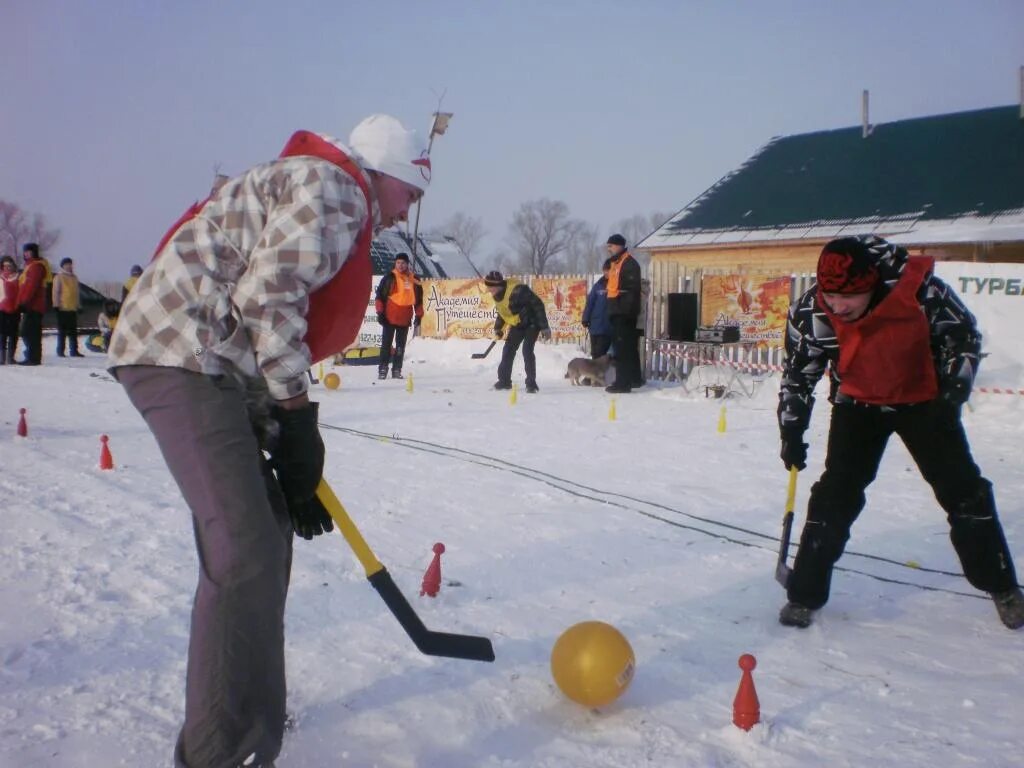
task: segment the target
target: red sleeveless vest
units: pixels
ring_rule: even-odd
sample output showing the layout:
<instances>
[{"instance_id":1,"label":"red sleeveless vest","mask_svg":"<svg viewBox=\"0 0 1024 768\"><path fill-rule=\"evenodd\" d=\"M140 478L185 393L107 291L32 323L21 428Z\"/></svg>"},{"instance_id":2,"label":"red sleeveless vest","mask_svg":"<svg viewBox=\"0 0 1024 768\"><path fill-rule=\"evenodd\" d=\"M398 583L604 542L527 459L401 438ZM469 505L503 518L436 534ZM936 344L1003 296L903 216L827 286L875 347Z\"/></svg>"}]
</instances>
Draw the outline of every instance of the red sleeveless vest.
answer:
<instances>
[{"instance_id":1,"label":"red sleeveless vest","mask_svg":"<svg viewBox=\"0 0 1024 768\"><path fill-rule=\"evenodd\" d=\"M370 252L373 232L371 195L363 173L347 155L334 145L309 131L297 131L289 140L279 157L310 156L331 162L349 174L357 183L366 199L368 217L358 236L354 249L336 275L327 283L311 294L306 318L308 327L303 341L309 347L312 362L319 361L342 351L354 341L359 331L372 285L372 266ZM194 204L174 223L161 240L154 254L154 259L179 229L186 223L196 217L210 198Z\"/></svg>"},{"instance_id":2,"label":"red sleeveless vest","mask_svg":"<svg viewBox=\"0 0 1024 768\"><path fill-rule=\"evenodd\" d=\"M861 402L878 405L919 403L934 399L938 394L938 378L930 344L930 327L923 309L917 300L917 293L933 265L933 258L916 256L910 257L895 287L882 301L859 320L846 323L837 318L825 304L820 293L816 296L818 305L831 320L839 345L839 362L840 392Z\"/></svg>"}]
</instances>

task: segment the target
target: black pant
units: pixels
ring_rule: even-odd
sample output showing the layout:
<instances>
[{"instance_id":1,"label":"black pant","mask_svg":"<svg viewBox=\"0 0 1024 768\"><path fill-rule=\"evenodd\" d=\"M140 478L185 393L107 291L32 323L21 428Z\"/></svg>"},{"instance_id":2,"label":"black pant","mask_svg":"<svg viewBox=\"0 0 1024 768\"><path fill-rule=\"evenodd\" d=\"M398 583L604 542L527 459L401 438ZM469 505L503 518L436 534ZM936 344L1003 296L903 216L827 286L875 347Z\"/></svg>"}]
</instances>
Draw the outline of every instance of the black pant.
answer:
<instances>
[{"instance_id":1,"label":"black pant","mask_svg":"<svg viewBox=\"0 0 1024 768\"><path fill-rule=\"evenodd\" d=\"M397 326L387 323L382 326L382 343L379 370L383 372L387 371L390 364L394 373L401 373L409 326ZM394 355L392 355L392 346L393 342L395 347Z\"/></svg>"},{"instance_id":2,"label":"black pant","mask_svg":"<svg viewBox=\"0 0 1024 768\"><path fill-rule=\"evenodd\" d=\"M638 346L638 338L635 318L623 315L612 315L610 319L612 326L612 336L615 353L615 367L616 373L615 386L629 387L641 385L642 378Z\"/></svg>"},{"instance_id":3,"label":"black pant","mask_svg":"<svg viewBox=\"0 0 1024 768\"><path fill-rule=\"evenodd\" d=\"M596 359L608 353L610 349L612 341L611 335L605 334L591 334L591 355L592 359Z\"/></svg>"},{"instance_id":4,"label":"black pant","mask_svg":"<svg viewBox=\"0 0 1024 768\"><path fill-rule=\"evenodd\" d=\"M498 381L504 384L510 384L515 356L520 346L522 346L527 386L536 384L536 361L534 349L540 330L534 327L524 328L520 326L512 326L507 332L501 360L498 369Z\"/></svg>"},{"instance_id":5,"label":"black pant","mask_svg":"<svg viewBox=\"0 0 1024 768\"><path fill-rule=\"evenodd\" d=\"M25 361L36 364L41 363L42 351L41 345L42 331L42 313L27 310L23 312L21 326L21 333L25 348Z\"/></svg>"},{"instance_id":6,"label":"black pant","mask_svg":"<svg viewBox=\"0 0 1024 768\"><path fill-rule=\"evenodd\" d=\"M788 590L788 599L816 610L828 601L833 564L841 557L852 526L865 504L864 490L874 479L889 436L895 432L901 438L948 518L951 539L969 583L985 592L1003 592L1016 586L1016 573L996 510L991 486L972 459L957 408L941 400L913 406L902 406L887 412L877 407L854 405L833 406L824 474L811 489L807 517Z\"/></svg>"},{"instance_id":7,"label":"black pant","mask_svg":"<svg viewBox=\"0 0 1024 768\"><path fill-rule=\"evenodd\" d=\"M4 362L13 363L17 341L20 315L16 312L10 313L4 312L0 312L0 363Z\"/></svg>"},{"instance_id":8,"label":"black pant","mask_svg":"<svg viewBox=\"0 0 1024 768\"><path fill-rule=\"evenodd\" d=\"M66 346L70 347L70 352L75 355L79 354L78 342L77 311L68 311L56 310L58 327L57 346L57 353L60 357L64 355Z\"/></svg>"}]
</instances>

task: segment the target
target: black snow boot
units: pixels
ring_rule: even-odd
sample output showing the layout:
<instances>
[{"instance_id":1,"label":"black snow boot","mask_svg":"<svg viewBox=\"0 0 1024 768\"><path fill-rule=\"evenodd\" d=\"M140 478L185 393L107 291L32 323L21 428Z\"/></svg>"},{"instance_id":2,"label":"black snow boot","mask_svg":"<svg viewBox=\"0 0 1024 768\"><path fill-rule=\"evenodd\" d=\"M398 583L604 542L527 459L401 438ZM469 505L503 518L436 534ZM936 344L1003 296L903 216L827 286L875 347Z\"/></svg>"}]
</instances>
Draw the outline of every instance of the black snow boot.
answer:
<instances>
[{"instance_id":1,"label":"black snow boot","mask_svg":"<svg viewBox=\"0 0 1024 768\"><path fill-rule=\"evenodd\" d=\"M812 624L814 610L800 604L791 601L786 603L781 610L779 616L779 621L781 625L802 628L807 628Z\"/></svg>"},{"instance_id":2,"label":"black snow boot","mask_svg":"<svg viewBox=\"0 0 1024 768\"><path fill-rule=\"evenodd\" d=\"M394 368L391 375L392 379L404 379L400 368Z\"/></svg>"},{"instance_id":3,"label":"black snow boot","mask_svg":"<svg viewBox=\"0 0 1024 768\"><path fill-rule=\"evenodd\" d=\"M525 391L528 393L535 393L539 392L539 388L535 381L526 381Z\"/></svg>"},{"instance_id":4,"label":"black snow boot","mask_svg":"<svg viewBox=\"0 0 1024 768\"><path fill-rule=\"evenodd\" d=\"M493 389L498 390L512 390L512 383L499 380L494 384Z\"/></svg>"},{"instance_id":5,"label":"black snow boot","mask_svg":"<svg viewBox=\"0 0 1024 768\"><path fill-rule=\"evenodd\" d=\"M1018 587L1008 591L999 593L992 593L992 597L997 609L1000 618L1006 627L1013 629L1024 627L1024 592Z\"/></svg>"},{"instance_id":6,"label":"black snow boot","mask_svg":"<svg viewBox=\"0 0 1024 768\"><path fill-rule=\"evenodd\" d=\"M386 368L380 368L378 371L378 380L387 380L388 372Z\"/></svg>"}]
</instances>

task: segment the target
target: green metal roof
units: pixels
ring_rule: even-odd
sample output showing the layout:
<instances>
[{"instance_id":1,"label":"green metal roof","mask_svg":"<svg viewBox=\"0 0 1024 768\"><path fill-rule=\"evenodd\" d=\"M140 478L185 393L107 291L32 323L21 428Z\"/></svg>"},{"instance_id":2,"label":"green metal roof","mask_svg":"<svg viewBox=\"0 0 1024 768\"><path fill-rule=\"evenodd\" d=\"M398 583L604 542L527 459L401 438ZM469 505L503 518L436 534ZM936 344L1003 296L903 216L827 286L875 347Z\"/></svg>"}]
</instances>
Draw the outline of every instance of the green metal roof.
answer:
<instances>
[{"instance_id":1,"label":"green metal roof","mask_svg":"<svg viewBox=\"0 0 1024 768\"><path fill-rule=\"evenodd\" d=\"M1016 105L899 121L875 126L865 139L860 126L773 139L736 171L730 173L645 241L646 248L677 244L681 236L724 230L747 233L742 239L758 239L749 230L771 230L808 224L837 225L845 222L899 219L921 222L1024 211L1024 122Z\"/></svg>"}]
</instances>

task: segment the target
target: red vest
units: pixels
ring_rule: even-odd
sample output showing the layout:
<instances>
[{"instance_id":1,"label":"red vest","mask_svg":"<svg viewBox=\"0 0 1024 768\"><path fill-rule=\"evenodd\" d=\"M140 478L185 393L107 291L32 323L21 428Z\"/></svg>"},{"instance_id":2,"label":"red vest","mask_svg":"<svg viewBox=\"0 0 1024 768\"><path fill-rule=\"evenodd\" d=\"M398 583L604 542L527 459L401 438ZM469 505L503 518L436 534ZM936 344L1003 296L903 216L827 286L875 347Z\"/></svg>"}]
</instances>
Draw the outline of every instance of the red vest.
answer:
<instances>
[{"instance_id":1,"label":"red vest","mask_svg":"<svg viewBox=\"0 0 1024 768\"><path fill-rule=\"evenodd\" d=\"M355 163L336 146L309 131L297 131L289 140L279 157L312 156L332 163L348 173L356 182L365 196L368 215L353 250L339 271L325 285L311 293L306 318L308 327L303 341L310 348L311 361L318 361L341 352L356 339L363 319L366 299L370 295L372 284L372 268L370 249L373 236L372 205L370 192L363 174ZM154 256L159 254L178 229L197 215L210 198L191 206L170 228L159 243Z\"/></svg>"},{"instance_id":2,"label":"red vest","mask_svg":"<svg viewBox=\"0 0 1024 768\"><path fill-rule=\"evenodd\" d=\"M935 363L931 350L929 322L917 298L917 293L933 265L933 258L916 256L909 258L900 278L889 295L860 319L846 323L836 317L818 294L817 304L831 320L839 346L839 392L861 402L878 405L908 404L929 401L938 396L938 382Z\"/></svg>"}]
</instances>

